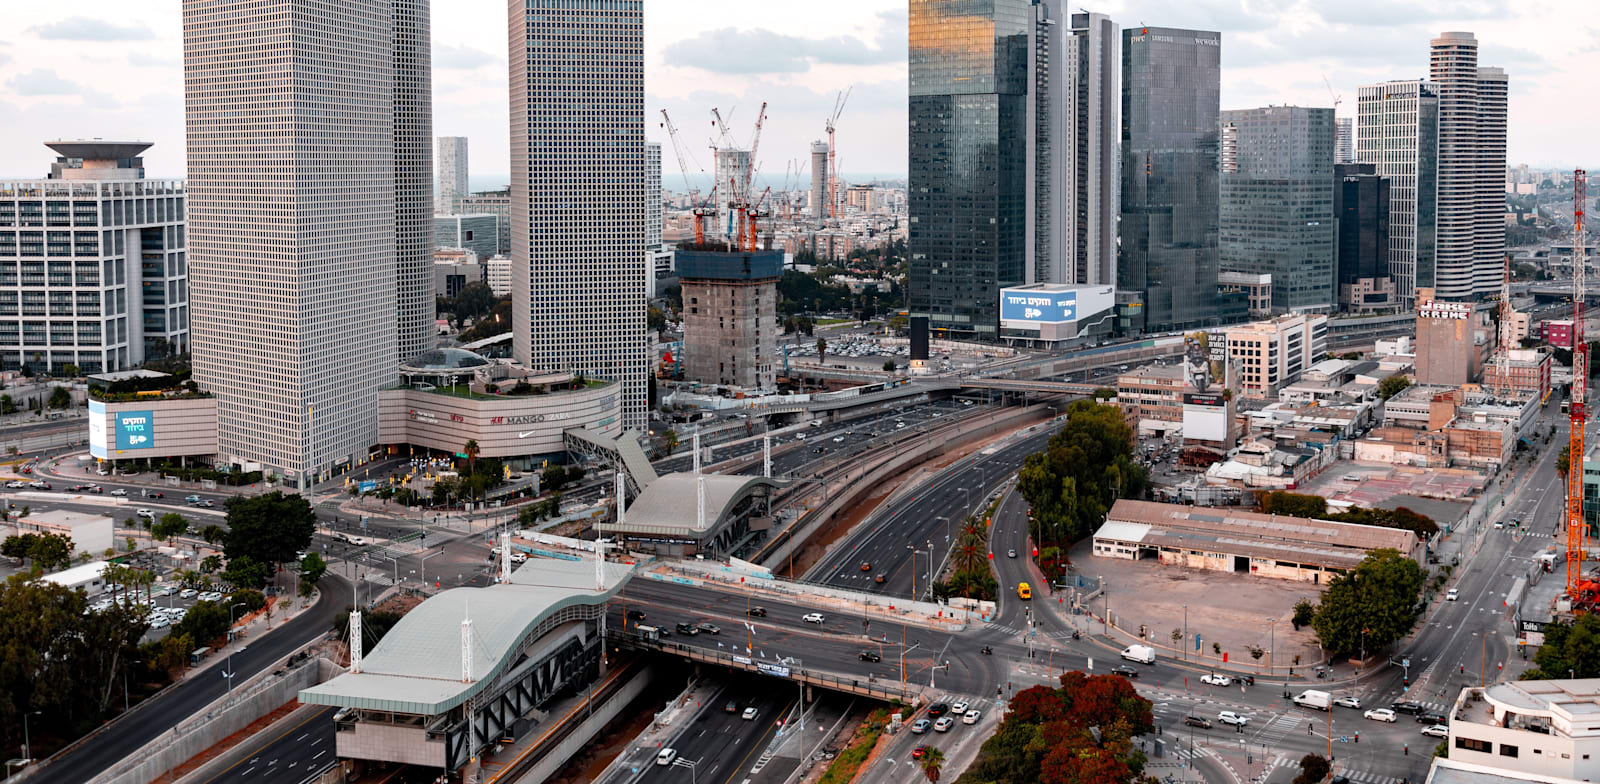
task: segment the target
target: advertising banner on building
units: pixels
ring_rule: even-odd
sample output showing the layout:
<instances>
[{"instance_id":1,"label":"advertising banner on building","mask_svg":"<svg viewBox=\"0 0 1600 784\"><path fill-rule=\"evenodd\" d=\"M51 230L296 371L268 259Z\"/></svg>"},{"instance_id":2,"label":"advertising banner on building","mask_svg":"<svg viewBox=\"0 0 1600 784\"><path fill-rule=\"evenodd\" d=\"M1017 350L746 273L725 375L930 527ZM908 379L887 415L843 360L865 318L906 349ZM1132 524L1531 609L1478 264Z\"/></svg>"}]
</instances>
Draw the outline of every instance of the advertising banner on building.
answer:
<instances>
[{"instance_id":1,"label":"advertising banner on building","mask_svg":"<svg viewBox=\"0 0 1600 784\"><path fill-rule=\"evenodd\" d=\"M153 411L124 411L115 413L116 427L116 440L118 450L149 449L154 447Z\"/></svg>"},{"instance_id":2,"label":"advertising banner on building","mask_svg":"<svg viewBox=\"0 0 1600 784\"><path fill-rule=\"evenodd\" d=\"M1002 290L1001 295L1001 321L1016 321L1034 323L1068 323L1077 318L1077 291Z\"/></svg>"},{"instance_id":3,"label":"advertising banner on building","mask_svg":"<svg viewBox=\"0 0 1600 784\"><path fill-rule=\"evenodd\" d=\"M91 399L88 404L89 416L89 443L91 455L98 459L106 459L108 455L108 449L106 419L106 408L103 402Z\"/></svg>"}]
</instances>

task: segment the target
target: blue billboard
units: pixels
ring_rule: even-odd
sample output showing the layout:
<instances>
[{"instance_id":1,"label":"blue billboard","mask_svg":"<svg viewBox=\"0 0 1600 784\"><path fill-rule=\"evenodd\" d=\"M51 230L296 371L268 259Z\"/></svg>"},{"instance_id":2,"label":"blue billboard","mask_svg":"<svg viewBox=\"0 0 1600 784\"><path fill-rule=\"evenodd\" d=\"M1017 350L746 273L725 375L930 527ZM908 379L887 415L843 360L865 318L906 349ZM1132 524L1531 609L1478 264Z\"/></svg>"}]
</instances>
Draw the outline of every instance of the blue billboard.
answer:
<instances>
[{"instance_id":1,"label":"blue billboard","mask_svg":"<svg viewBox=\"0 0 1600 784\"><path fill-rule=\"evenodd\" d=\"M116 441L118 450L149 449L154 447L153 411L125 411L115 413L116 423Z\"/></svg>"},{"instance_id":2,"label":"blue billboard","mask_svg":"<svg viewBox=\"0 0 1600 784\"><path fill-rule=\"evenodd\" d=\"M1077 320L1077 291L1055 291L1003 289L1001 293L1001 321L1022 321L1040 323L1063 323Z\"/></svg>"}]
</instances>

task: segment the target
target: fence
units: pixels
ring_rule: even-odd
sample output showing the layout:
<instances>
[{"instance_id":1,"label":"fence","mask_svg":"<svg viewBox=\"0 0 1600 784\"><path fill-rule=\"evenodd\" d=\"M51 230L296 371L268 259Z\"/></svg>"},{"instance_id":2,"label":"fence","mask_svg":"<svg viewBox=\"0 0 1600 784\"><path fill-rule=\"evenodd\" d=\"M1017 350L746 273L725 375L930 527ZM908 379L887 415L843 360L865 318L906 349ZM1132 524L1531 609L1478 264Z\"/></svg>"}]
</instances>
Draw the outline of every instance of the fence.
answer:
<instances>
[{"instance_id":1,"label":"fence","mask_svg":"<svg viewBox=\"0 0 1600 784\"><path fill-rule=\"evenodd\" d=\"M879 680L870 675L865 679L841 675L830 672L804 669L778 661L759 660L679 643L665 642L648 642L626 632L611 630L609 634L614 645L640 650L670 653L690 660L714 664L796 681L832 690L885 701L896 700L908 702L921 693L920 689L902 681Z\"/></svg>"}]
</instances>

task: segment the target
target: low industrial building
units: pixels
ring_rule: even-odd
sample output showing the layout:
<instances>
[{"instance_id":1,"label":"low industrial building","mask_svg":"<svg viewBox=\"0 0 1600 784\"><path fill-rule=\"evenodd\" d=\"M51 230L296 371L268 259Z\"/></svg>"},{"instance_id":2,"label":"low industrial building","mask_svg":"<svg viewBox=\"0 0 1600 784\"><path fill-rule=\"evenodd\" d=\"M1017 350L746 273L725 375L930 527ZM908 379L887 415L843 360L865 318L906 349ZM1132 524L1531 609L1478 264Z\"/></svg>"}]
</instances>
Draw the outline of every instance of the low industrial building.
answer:
<instances>
[{"instance_id":1,"label":"low industrial building","mask_svg":"<svg viewBox=\"0 0 1600 784\"><path fill-rule=\"evenodd\" d=\"M724 557L763 540L771 526L770 499L783 482L767 478L716 474L674 473L659 477L645 485L620 518L614 521L598 523L595 528L603 536L614 537L629 551L676 557Z\"/></svg>"},{"instance_id":2,"label":"low industrial building","mask_svg":"<svg viewBox=\"0 0 1600 784\"><path fill-rule=\"evenodd\" d=\"M106 561L96 560L54 573L41 576L41 580L63 586L69 589L82 589L92 597L105 591L107 586L103 573L110 564Z\"/></svg>"},{"instance_id":3,"label":"low industrial building","mask_svg":"<svg viewBox=\"0 0 1600 784\"><path fill-rule=\"evenodd\" d=\"M1143 435L1179 429L1183 420L1184 392L1185 382L1183 365L1150 365L1143 366L1117 377L1117 403L1136 424L1139 433Z\"/></svg>"},{"instance_id":4,"label":"low industrial building","mask_svg":"<svg viewBox=\"0 0 1600 784\"><path fill-rule=\"evenodd\" d=\"M1123 499L1116 502L1093 538L1093 555L1128 560L1157 560L1163 564L1216 571L1234 572L1321 584L1356 567L1371 550L1389 548L1415 560L1421 560L1422 544L1411 531L1312 519Z\"/></svg>"},{"instance_id":5,"label":"low industrial building","mask_svg":"<svg viewBox=\"0 0 1600 784\"><path fill-rule=\"evenodd\" d=\"M59 510L31 512L28 516L18 518L12 522L18 533L55 534L67 536L72 542L73 553L98 556L114 546L114 520L109 516Z\"/></svg>"}]
</instances>

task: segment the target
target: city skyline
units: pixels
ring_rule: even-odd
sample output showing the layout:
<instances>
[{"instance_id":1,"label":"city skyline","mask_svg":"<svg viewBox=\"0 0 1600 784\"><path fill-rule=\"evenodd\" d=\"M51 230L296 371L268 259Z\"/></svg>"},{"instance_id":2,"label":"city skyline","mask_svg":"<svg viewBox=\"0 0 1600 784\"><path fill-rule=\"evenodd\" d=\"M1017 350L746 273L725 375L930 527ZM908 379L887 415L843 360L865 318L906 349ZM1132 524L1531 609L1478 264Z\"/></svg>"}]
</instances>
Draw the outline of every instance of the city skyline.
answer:
<instances>
[{"instance_id":1,"label":"city skyline","mask_svg":"<svg viewBox=\"0 0 1600 784\"><path fill-rule=\"evenodd\" d=\"M1535 9L1495 2L1457 4L1437 12L1420 3L1346 4L1318 11L1320 21L1296 10L1245 9L1240 1L1190 4L1126 1L1091 8L1123 22L1218 30L1230 41L1223 61L1222 109L1275 105L1331 106L1325 75L1342 98L1339 117L1352 117L1359 85L1427 77L1427 41L1445 29L1477 32L1481 59L1516 75L1509 99L1508 161L1565 170L1586 164L1581 129L1600 120L1600 108L1569 106L1562 87L1600 64L1600 40L1590 28L1547 25L1548 19L1582 7L1577 0L1558 2ZM764 99L773 103L763 145L762 173L780 179L787 161L807 158L808 143L818 137L837 90L856 85L839 129L840 173L905 174L905 3L874 0L865 3L825 2L805 7L770 7L711 0L696 14L672 13L673 2L646 4L646 117L665 107L689 129L715 104L744 118ZM9 9L14 25L0 40L0 109L37 120L0 130L0 176L34 176L29 149L38 139L106 136L108 126L126 129L116 136L152 141L150 177L183 176L181 29L176 5L129 15L125 8L102 0L87 0L68 11L35 5ZM472 137L475 170L489 176L507 172L506 65L499 36L483 34L504 24L499 3L479 1L434 16L434 45L437 134ZM667 189L682 185L675 158L668 155L663 174ZM704 168L711 165L702 140L690 133L691 150ZM646 138L665 142L664 130L647 120ZM706 49L719 51L718 60L703 59Z\"/></svg>"}]
</instances>

